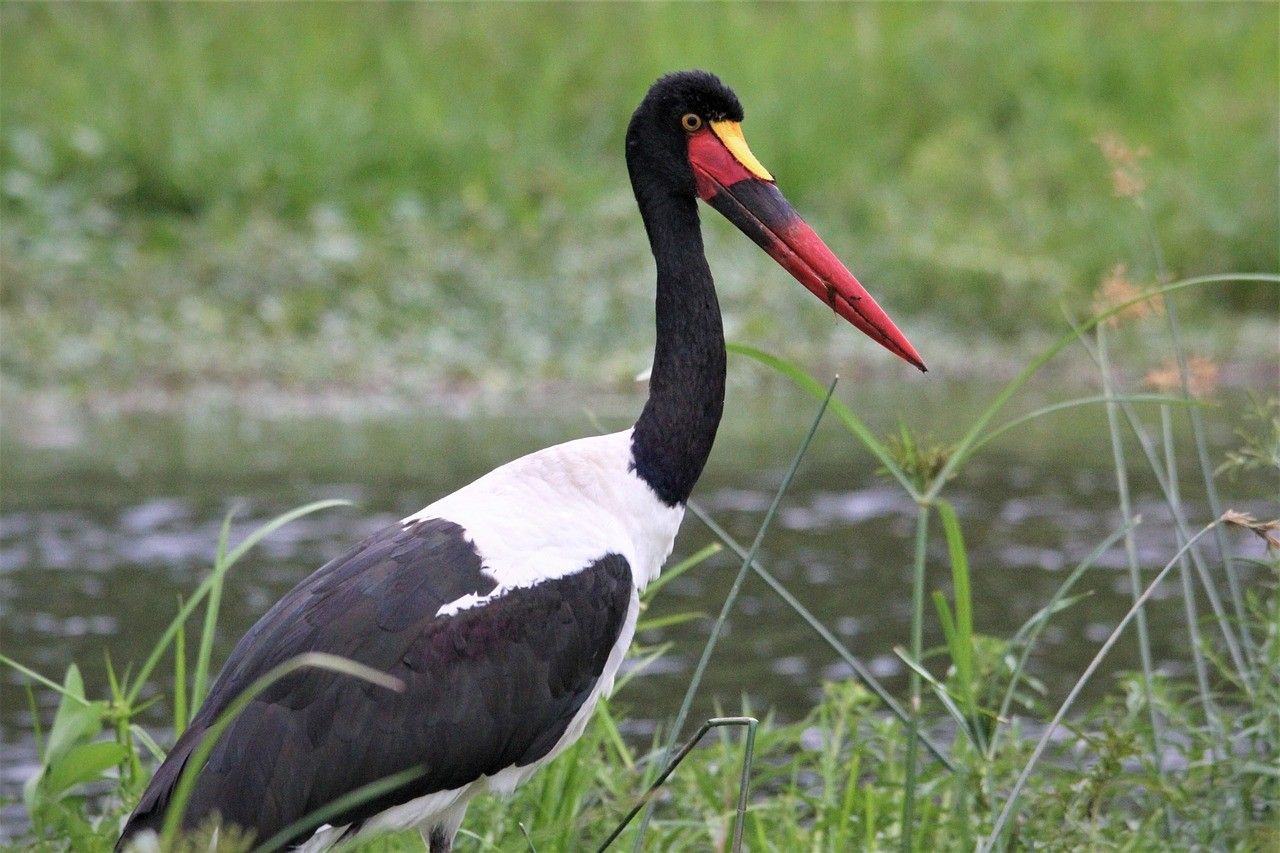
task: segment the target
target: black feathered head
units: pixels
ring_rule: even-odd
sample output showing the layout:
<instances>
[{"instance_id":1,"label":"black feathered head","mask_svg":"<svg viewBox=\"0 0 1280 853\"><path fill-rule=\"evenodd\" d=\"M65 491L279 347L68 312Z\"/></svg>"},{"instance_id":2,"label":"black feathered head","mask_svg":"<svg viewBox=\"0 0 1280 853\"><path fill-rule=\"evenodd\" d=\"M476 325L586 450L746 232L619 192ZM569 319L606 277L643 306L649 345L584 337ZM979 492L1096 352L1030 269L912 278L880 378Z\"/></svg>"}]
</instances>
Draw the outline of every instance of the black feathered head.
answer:
<instances>
[{"instance_id":1,"label":"black feathered head","mask_svg":"<svg viewBox=\"0 0 1280 853\"><path fill-rule=\"evenodd\" d=\"M924 371L921 357L869 294L782 196L773 178L750 151L742 132L743 109L736 95L714 75L704 71L686 71L666 75L653 84L632 117L626 136L626 158L633 188L653 237L655 205L666 199L702 199L730 220L834 311L898 356Z\"/></svg>"}]
</instances>

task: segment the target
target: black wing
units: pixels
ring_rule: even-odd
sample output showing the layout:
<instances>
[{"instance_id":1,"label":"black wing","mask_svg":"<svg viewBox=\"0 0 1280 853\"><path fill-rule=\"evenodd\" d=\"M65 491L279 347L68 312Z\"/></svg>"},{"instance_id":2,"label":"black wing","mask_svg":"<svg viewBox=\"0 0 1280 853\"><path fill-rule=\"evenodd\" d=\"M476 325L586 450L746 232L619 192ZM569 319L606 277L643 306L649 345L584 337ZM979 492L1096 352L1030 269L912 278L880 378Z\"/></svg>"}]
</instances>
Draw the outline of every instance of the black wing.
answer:
<instances>
[{"instance_id":1,"label":"black wing","mask_svg":"<svg viewBox=\"0 0 1280 853\"><path fill-rule=\"evenodd\" d=\"M402 679L407 689L401 694L345 676L309 668L286 677L254 700L224 734L198 778L183 821L190 828L215 812L225 821L254 831L260 841L349 791L417 766L424 775L388 794L328 820L333 826L359 822L392 806L432 792L457 788L506 768L531 764L550 753L598 680L623 625L633 589L628 561L613 553L571 575L511 591L479 607L437 617L438 608L467 594L487 595L497 584L481 572L481 559L460 526L441 519L430 519L386 529L317 571L288 593L241 639L197 716L158 770L122 833L121 844L143 828L159 829L178 774L206 729L254 679L301 652L322 651L352 659Z\"/></svg>"}]
</instances>

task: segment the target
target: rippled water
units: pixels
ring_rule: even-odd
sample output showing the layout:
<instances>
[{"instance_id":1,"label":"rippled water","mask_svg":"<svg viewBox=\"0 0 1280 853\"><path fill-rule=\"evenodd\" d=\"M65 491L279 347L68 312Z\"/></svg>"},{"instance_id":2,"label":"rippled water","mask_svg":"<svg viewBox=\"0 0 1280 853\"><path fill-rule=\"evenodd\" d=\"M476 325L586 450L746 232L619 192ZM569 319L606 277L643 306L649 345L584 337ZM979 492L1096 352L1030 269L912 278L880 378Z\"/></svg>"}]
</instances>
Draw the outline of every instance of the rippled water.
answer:
<instances>
[{"instance_id":1,"label":"rippled water","mask_svg":"<svg viewBox=\"0 0 1280 853\"><path fill-rule=\"evenodd\" d=\"M141 660L176 607L210 565L223 515L235 506L232 543L278 512L321 497L344 497L356 504L303 518L270 537L232 572L224 600L215 660L221 660L243 631L297 580L348 545L515 455L593 430L586 416L574 415L459 419L385 416L375 419L259 418L247 413L118 417L70 422L10 413L4 433L4 487L0 505L0 609L5 653L56 679L75 660L94 691L104 684L103 650L118 664ZM960 514L971 553L976 626L983 633L1007 637L1046 601L1071 567L1120 524L1101 413L1093 411L1031 427L981 453L948 490ZM903 669L892 648L908 641L913 504L896 486L876 476L867 456L832 422L823 426L763 546L763 562L895 691L904 688ZM711 714L716 701L796 719L814 702L823 680L850 677L850 670L762 583L749 579L712 664L696 714ZM788 396L778 402L732 403L717 448L695 498L744 543L749 543L807 423L809 403ZM651 615L698 611L706 617L640 637L645 644L670 643L672 648L620 694L631 734L642 738L675 710L709 626L739 565L726 552L666 588ZM1032 663L1054 697L1065 691L1129 604L1124 552L1114 547L1081 585L1094 595L1054 618ZM33 766L33 739L20 678L0 670L2 793L11 794ZM1139 555L1148 571L1163 565L1175 548L1171 525L1149 477L1136 473L1135 501L1145 520L1136 533ZM1185 630L1172 586L1151 607L1153 650L1162 669L1179 673L1187 667ZM912 414L936 425L962 416L988 394L973 387ZM937 534L931 539L928 590L949 588L945 545ZM689 517L677 543L676 558L713 541L699 521ZM1267 511L1257 483L1228 485L1233 505ZM1122 641L1095 687L1106 689L1109 673L1136 666L1136 649ZM873 396L858 402L887 428L896 407ZM1193 494L1187 505L1197 523L1207 512ZM157 704L146 722L162 729L166 712ZM1228 424L1215 422L1215 443L1228 441ZM40 690L38 700L50 715L55 696ZM931 613L925 642L941 640Z\"/></svg>"}]
</instances>

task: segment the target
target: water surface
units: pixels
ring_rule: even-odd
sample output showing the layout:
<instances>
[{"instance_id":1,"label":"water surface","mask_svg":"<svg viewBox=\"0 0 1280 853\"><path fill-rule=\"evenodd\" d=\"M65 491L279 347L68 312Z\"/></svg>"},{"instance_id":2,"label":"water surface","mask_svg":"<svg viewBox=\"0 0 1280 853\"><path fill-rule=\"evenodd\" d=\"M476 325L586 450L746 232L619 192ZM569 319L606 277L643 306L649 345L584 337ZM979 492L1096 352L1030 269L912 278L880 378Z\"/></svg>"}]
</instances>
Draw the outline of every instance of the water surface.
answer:
<instances>
[{"instance_id":1,"label":"water surface","mask_svg":"<svg viewBox=\"0 0 1280 853\"><path fill-rule=\"evenodd\" d=\"M3 436L4 486L0 504L0 611L4 652L56 679L75 660L93 691L104 688L104 650L118 664L141 661L179 603L210 567L223 515L235 507L232 543L277 513L318 498L345 497L355 506L318 512L272 535L232 572L224 597L214 661L222 661L240 635L291 585L349 545L516 455L603 427L623 428L629 402L594 419L574 404L555 414L456 417L398 414L351 418L285 417L238 410L67 419L9 411ZM971 550L976 626L984 633L1006 638L1046 602L1071 567L1120 524L1104 419L1097 409L1065 414L1018 431L985 449L949 487ZM901 693L906 679L892 648L909 642L910 556L915 506L830 419L822 427L762 549L762 561L892 689ZM748 579L711 666L694 714L704 716L748 702L755 711L795 720L812 706L825 680L851 677L849 669L759 579ZM733 389L714 455L695 496L744 545L750 542L812 415L811 402L788 391L763 395ZM667 587L647 614L702 613L695 621L640 635L641 643L671 648L618 695L631 736L645 738L676 710L710 625L740 564L725 551ZM1031 664L1053 699L1065 692L1130 603L1123 550L1108 551L1080 586L1093 596L1054 617ZM2 670L0 708L3 794L12 794L34 765L33 737L21 678ZM1149 577L1176 549L1174 533L1152 480L1134 465L1135 502L1145 521L1137 531L1138 554ZM1172 584L1151 606L1153 653L1166 672L1186 672L1188 661L1182 606ZM937 400L911 403L911 422L933 424L936 435L955 433L994 389L964 385ZM906 404L889 393L861 387L844 395L879 428L887 429ZM928 590L950 588L945 546L938 534L930 542ZM690 516L677 542L674 560L714 541L708 529ZM1105 691L1115 672L1137 666L1133 642L1120 643L1094 687ZM1257 483L1224 484L1235 506L1266 511ZM1221 409L1209 414L1216 447L1231 440ZM1198 525L1208 514L1189 479L1188 509ZM168 707L160 702L145 722L163 731ZM925 643L942 639L930 611ZM55 696L42 690L36 695L50 718Z\"/></svg>"}]
</instances>

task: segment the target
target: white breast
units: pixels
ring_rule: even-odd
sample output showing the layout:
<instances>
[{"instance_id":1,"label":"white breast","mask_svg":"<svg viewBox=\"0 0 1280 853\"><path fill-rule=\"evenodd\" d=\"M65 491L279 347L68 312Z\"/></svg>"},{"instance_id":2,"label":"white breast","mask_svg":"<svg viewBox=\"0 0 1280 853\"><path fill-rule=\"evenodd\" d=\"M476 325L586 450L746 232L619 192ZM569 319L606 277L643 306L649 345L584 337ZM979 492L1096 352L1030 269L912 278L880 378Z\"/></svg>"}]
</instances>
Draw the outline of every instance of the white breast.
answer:
<instances>
[{"instance_id":1,"label":"white breast","mask_svg":"<svg viewBox=\"0 0 1280 853\"><path fill-rule=\"evenodd\" d=\"M503 594L508 590L577 572L608 553L618 554L627 559L638 591L652 581L669 555L683 515L683 507L668 507L631 469L631 430L577 440L544 449L506 464L405 519L440 518L459 524L479 552L485 571L499 586L485 597L469 596L446 606L441 612L454 612Z\"/></svg>"}]
</instances>

